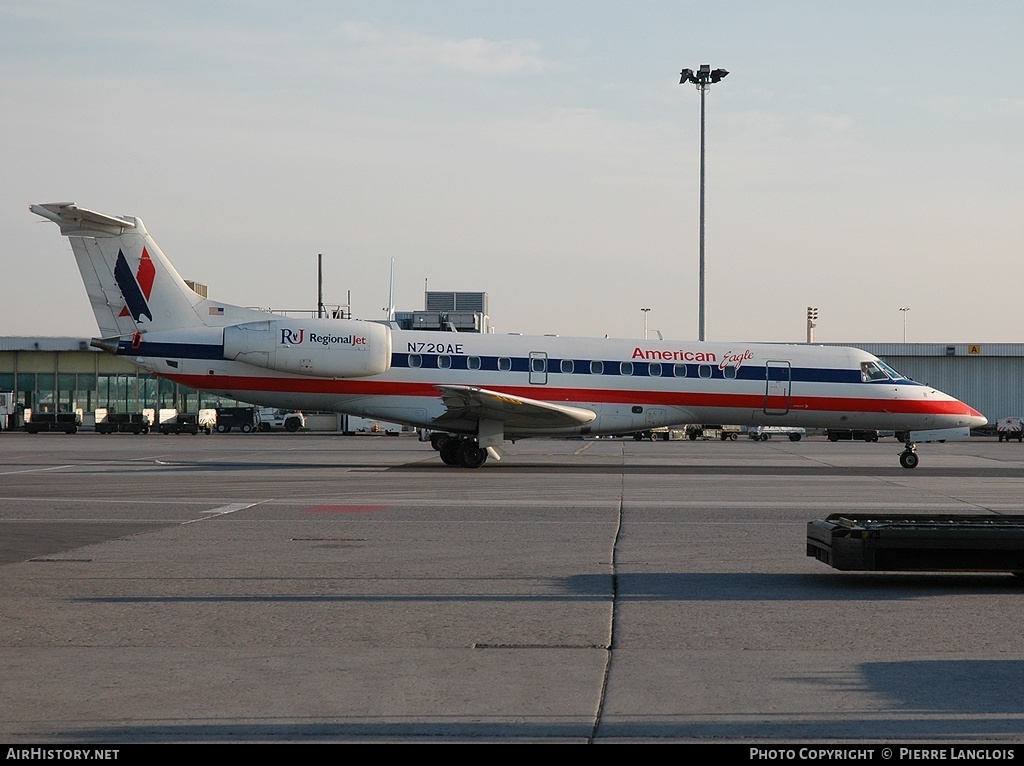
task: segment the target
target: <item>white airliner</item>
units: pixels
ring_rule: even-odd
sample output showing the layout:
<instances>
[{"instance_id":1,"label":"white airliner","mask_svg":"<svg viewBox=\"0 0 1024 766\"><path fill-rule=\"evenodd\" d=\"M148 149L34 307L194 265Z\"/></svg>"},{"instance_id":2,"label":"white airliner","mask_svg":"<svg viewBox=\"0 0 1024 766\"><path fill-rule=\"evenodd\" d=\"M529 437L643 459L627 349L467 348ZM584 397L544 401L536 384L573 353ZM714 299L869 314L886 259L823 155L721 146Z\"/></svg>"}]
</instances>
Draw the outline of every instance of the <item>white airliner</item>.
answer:
<instances>
[{"instance_id":1,"label":"white airliner","mask_svg":"<svg viewBox=\"0 0 1024 766\"><path fill-rule=\"evenodd\" d=\"M716 343L522 336L400 330L385 323L347 319L295 319L202 298L187 286L137 217L104 215L66 203L32 205L29 210L58 224L71 244L102 335L94 343L160 376L208 392L262 405L339 412L412 425L450 436L434 440L444 463L476 469L506 441L525 437L624 434L683 422L894 430L908 434L899 462L908 469L919 464L914 441L943 438L934 429L954 429L957 434L988 422L982 414L947 394L905 378L875 357L859 349L796 344Z\"/></svg>"}]
</instances>

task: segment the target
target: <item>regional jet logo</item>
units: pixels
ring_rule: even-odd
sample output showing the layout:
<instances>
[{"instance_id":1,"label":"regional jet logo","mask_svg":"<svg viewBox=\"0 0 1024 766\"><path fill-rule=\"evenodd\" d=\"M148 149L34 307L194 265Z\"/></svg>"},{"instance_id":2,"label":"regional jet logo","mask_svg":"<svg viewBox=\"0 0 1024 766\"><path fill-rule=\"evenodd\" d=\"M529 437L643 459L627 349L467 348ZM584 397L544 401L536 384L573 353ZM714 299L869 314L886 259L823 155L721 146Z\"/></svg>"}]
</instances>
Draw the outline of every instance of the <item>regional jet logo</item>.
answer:
<instances>
[{"instance_id":1,"label":"regional jet logo","mask_svg":"<svg viewBox=\"0 0 1024 766\"><path fill-rule=\"evenodd\" d=\"M296 332L290 329L281 329L281 345L293 345L302 344L304 339L304 329L301 329Z\"/></svg>"},{"instance_id":2,"label":"regional jet logo","mask_svg":"<svg viewBox=\"0 0 1024 766\"><path fill-rule=\"evenodd\" d=\"M311 332L307 335L304 328L297 330L282 328L280 332L280 345L287 346L303 344L308 337L309 342L326 346L346 345L353 346L366 346L368 339L364 336L357 336L353 334L341 336Z\"/></svg>"},{"instance_id":3,"label":"regional jet logo","mask_svg":"<svg viewBox=\"0 0 1024 766\"><path fill-rule=\"evenodd\" d=\"M119 249L118 255L114 271L114 277L126 304L119 316L131 316L134 321L138 322L141 316L145 316L152 322L153 316L148 303L152 291L156 269L147 251L144 247L136 275L132 275L130 267L122 251Z\"/></svg>"}]
</instances>

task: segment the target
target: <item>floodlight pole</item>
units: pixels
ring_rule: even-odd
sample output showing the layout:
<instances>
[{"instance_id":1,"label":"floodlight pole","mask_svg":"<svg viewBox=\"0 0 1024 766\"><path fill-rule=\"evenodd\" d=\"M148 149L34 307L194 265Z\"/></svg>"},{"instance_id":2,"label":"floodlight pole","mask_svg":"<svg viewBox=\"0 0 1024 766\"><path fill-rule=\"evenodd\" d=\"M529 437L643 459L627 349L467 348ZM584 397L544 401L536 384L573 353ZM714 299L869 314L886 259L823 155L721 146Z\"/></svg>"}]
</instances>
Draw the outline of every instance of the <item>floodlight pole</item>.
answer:
<instances>
[{"instance_id":1,"label":"floodlight pole","mask_svg":"<svg viewBox=\"0 0 1024 766\"><path fill-rule=\"evenodd\" d=\"M699 341L705 341L705 130L706 118L705 101L706 93L711 84L720 82L729 72L723 69L712 70L708 64L702 64L696 72L690 69L683 69L681 73L680 84L691 83L695 85L700 93L700 160L699 225Z\"/></svg>"},{"instance_id":2,"label":"floodlight pole","mask_svg":"<svg viewBox=\"0 0 1024 766\"><path fill-rule=\"evenodd\" d=\"M324 315L323 292L322 265L322 254L318 254L317 259L318 287L317 310L317 317L322 319Z\"/></svg>"}]
</instances>

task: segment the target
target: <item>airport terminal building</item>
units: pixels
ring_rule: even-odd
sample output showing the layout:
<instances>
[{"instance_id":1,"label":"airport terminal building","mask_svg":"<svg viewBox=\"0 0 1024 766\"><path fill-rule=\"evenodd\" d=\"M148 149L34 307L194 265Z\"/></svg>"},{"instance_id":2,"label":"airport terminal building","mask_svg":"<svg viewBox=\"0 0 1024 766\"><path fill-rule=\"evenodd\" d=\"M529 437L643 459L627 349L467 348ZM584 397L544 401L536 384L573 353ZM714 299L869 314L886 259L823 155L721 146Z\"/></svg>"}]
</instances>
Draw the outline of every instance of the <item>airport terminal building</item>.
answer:
<instances>
[{"instance_id":1,"label":"airport terminal building","mask_svg":"<svg viewBox=\"0 0 1024 766\"><path fill-rule=\"evenodd\" d=\"M80 408L87 417L98 408L105 408L112 412L138 412L145 408L175 408L185 412L196 412L200 409L222 406L233 406L237 403L156 377L109 353L90 347L90 339L67 337L0 337L0 391L14 391L16 399L24 408L39 412L72 412Z\"/></svg>"},{"instance_id":2,"label":"airport terminal building","mask_svg":"<svg viewBox=\"0 0 1024 766\"><path fill-rule=\"evenodd\" d=\"M21 406L40 412L65 412L82 409L87 423L97 408L105 408L112 412L138 412L145 408L175 408L184 412L241 404L155 377L120 358L89 346L89 339L69 337L0 337L0 391L14 391ZM878 356L901 373L957 397L984 413L992 424L1002 417L1024 416L1024 344L958 344L848 343Z\"/></svg>"}]
</instances>

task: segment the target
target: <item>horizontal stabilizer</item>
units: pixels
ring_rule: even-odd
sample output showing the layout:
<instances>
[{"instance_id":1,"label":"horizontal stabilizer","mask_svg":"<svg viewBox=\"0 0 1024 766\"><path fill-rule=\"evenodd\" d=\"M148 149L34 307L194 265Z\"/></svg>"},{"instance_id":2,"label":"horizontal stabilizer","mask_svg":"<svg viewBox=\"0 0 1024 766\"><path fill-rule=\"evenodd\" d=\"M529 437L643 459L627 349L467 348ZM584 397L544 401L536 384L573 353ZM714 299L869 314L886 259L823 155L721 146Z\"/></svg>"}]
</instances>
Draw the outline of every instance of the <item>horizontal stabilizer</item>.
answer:
<instances>
[{"instance_id":1,"label":"horizontal stabilizer","mask_svg":"<svg viewBox=\"0 0 1024 766\"><path fill-rule=\"evenodd\" d=\"M72 203L30 204L30 211L58 224L62 235L90 237L119 236L129 229L135 228L135 222L81 208Z\"/></svg>"}]
</instances>

